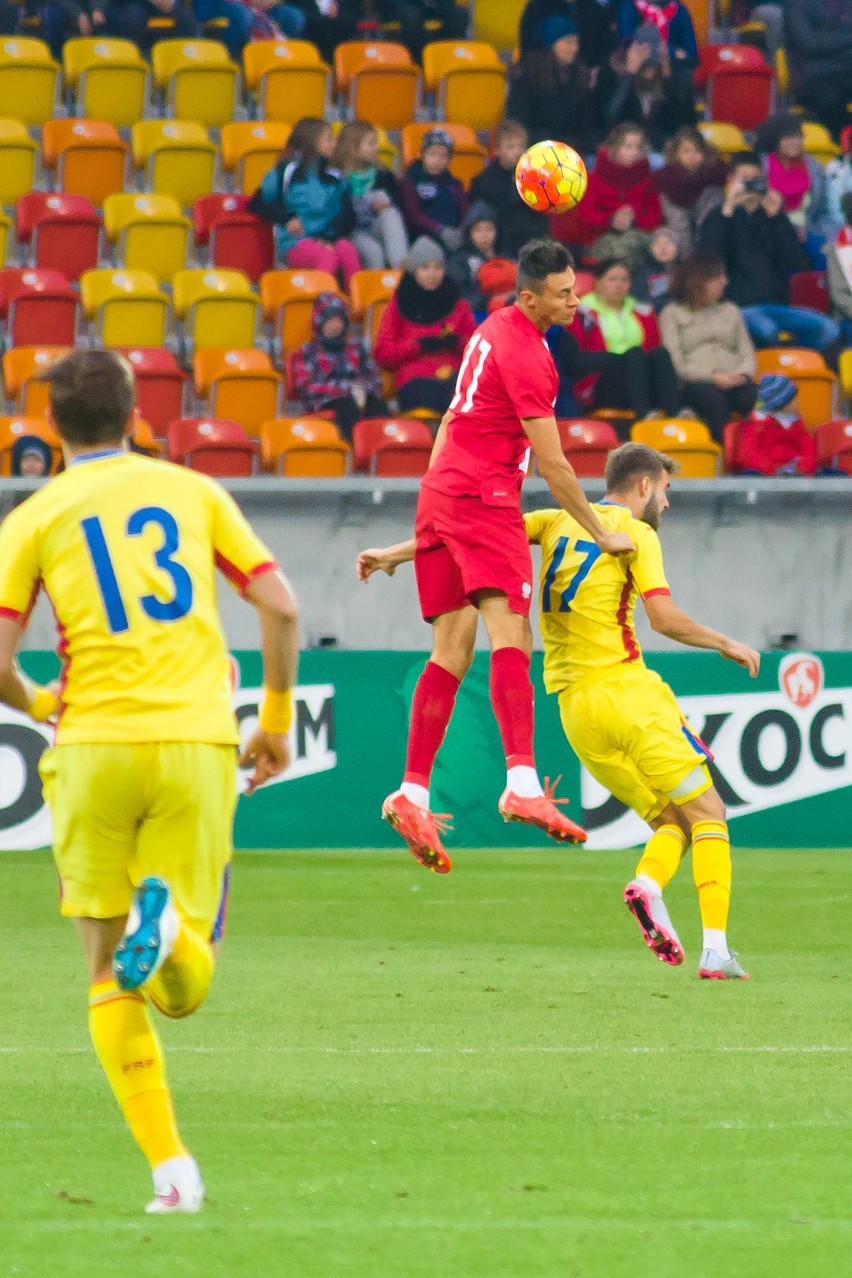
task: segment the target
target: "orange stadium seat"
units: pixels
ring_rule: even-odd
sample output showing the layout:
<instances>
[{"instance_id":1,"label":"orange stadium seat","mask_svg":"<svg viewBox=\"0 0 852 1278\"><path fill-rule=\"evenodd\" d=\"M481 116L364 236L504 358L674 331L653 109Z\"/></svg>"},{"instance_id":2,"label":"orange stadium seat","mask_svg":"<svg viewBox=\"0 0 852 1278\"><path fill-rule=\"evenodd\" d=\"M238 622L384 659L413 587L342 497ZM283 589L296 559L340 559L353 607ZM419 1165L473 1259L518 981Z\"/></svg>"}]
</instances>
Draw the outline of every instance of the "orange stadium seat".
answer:
<instances>
[{"instance_id":1,"label":"orange stadium seat","mask_svg":"<svg viewBox=\"0 0 852 1278\"><path fill-rule=\"evenodd\" d=\"M334 57L336 88L351 118L364 120L387 129L398 130L417 117L420 101L420 72L413 64L408 49L403 45L390 42L347 41L337 46Z\"/></svg>"},{"instance_id":2,"label":"orange stadium seat","mask_svg":"<svg viewBox=\"0 0 852 1278\"><path fill-rule=\"evenodd\" d=\"M475 131L466 124L452 124L441 121L440 127L446 130L454 140L454 147L449 166L451 171L467 188L473 179L486 165L488 154L486 148L478 141ZM436 127L434 122L417 122L405 125L401 132L402 162L404 169L419 158L422 139L426 132Z\"/></svg>"},{"instance_id":3,"label":"orange stadium seat","mask_svg":"<svg viewBox=\"0 0 852 1278\"><path fill-rule=\"evenodd\" d=\"M429 42L424 47L422 60L423 66L424 86L428 92L437 93L442 79L445 74L457 67L502 67L498 52L493 45L483 41L463 40L439 40Z\"/></svg>"},{"instance_id":4,"label":"orange stadium seat","mask_svg":"<svg viewBox=\"0 0 852 1278\"><path fill-rule=\"evenodd\" d=\"M712 440L707 426L696 420L678 418L640 421L634 424L631 431L631 439L672 455L679 462L681 478L715 478L719 473L723 449Z\"/></svg>"},{"instance_id":5,"label":"orange stadium seat","mask_svg":"<svg viewBox=\"0 0 852 1278\"><path fill-rule=\"evenodd\" d=\"M330 109L332 76L330 68L322 60L316 47L304 40L248 42L243 51L243 69L246 88L257 97L257 116L264 120L293 124L303 116L326 117Z\"/></svg>"},{"instance_id":6,"label":"orange stadium seat","mask_svg":"<svg viewBox=\"0 0 852 1278\"><path fill-rule=\"evenodd\" d=\"M843 471L852 476L852 420L834 420L818 426L816 433L817 467L829 467Z\"/></svg>"},{"instance_id":7,"label":"orange stadium seat","mask_svg":"<svg viewBox=\"0 0 852 1278\"><path fill-rule=\"evenodd\" d=\"M258 447L237 422L203 417L175 419L167 428L168 459L178 464L183 464L209 475L239 477L252 475L257 469Z\"/></svg>"},{"instance_id":8,"label":"orange stadium seat","mask_svg":"<svg viewBox=\"0 0 852 1278\"><path fill-rule=\"evenodd\" d=\"M265 273L260 279L260 292L264 317L271 327L273 348L283 354L294 350L313 336L311 319L314 301L322 292L339 292L337 281L330 273L311 270L278 270Z\"/></svg>"},{"instance_id":9,"label":"orange stadium seat","mask_svg":"<svg viewBox=\"0 0 852 1278\"><path fill-rule=\"evenodd\" d=\"M123 190L126 183L128 164L128 146L120 137L115 126L109 122L78 119L50 119L42 127L42 151L45 165L50 168L55 167L54 187L58 190L87 196L96 207L102 206L107 196Z\"/></svg>"},{"instance_id":10,"label":"orange stadium seat","mask_svg":"<svg viewBox=\"0 0 852 1278\"><path fill-rule=\"evenodd\" d=\"M242 120L226 123L221 131L222 166L225 172L230 175L234 190L250 195L257 189L266 173L275 166L285 149L292 130L291 125L282 121L259 120Z\"/></svg>"},{"instance_id":11,"label":"orange stadium seat","mask_svg":"<svg viewBox=\"0 0 852 1278\"><path fill-rule=\"evenodd\" d=\"M296 478L342 478L349 469L350 447L342 440L334 423L319 417L302 417L291 419L276 419L265 422L261 428L261 447L264 466L282 476Z\"/></svg>"},{"instance_id":12,"label":"orange stadium seat","mask_svg":"<svg viewBox=\"0 0 852 1278\"><path fill-rule=\"evenodd\" d=\"M141 416L137 415L131 435L131 439L137 450L141 450L149 456L159 458L163 455L163 446L155 436L151 424Z\"/></svg>"},{"instance_id":13,"label":"orange stadium seat","mask_svg":"<svg viewBox=\"0 0 852 1278\"><path fill-rule=\"evenodd\" d=\"M401 272L389 270L378 271L361 271L354 274L350 282L353 316L361 322L368 347L373 349L382 315L401 278Z\"/></svg>"},{"instance_id":14,"label":"orange stadium seat","mask_svg":"<svg viewBox=\"0 0 852 1278\"><path fill-rule=\"evenodd\" d=\"M821 354L805 348L782 348L765 348L756 352L758 373L780 373L792 379L797 385L800 416L811 430L834 417L838 407L838 378L826 365Z\"/></svg>"},{"instance_id":15,"label":"orange stadium seat","mask_svg":"<svg viewBox=\"0 0 852 1278\"><path fill-rule=\"evenodd\" d=\"M264 422L275 418L282 407L283 378L275 369L237 369L221 371L211 381L207 410L213 416L235 420L253 437L259 437L261 427Z\"/></svg>"},{"instance_id":16,"label":"orange stadium seat","mask_svg":"<svg viewBox=\"0 0 852 1278\"><path fill-rule=\"evenodd\" d=\"M423 420L401 418L376 418L359 421L355 426L353 433L354 459L356 469L378 476L398 476L417 477L423 475L428 468L434 441L433 433Z\"/></svg>"},{"instance_id":17,"label":"orange stadium seat","mask_svg":"<svg viewBox=\"0 0 852 1278\"><path fill-rule=\"evenodd\" d=\"M231 348L209 347L195 352L193 359L193 373L195 394L200 399L206 398L209 393L213 380L225 373L236 371L249 372L258 372L273 371L273 365L270 357L267 353L256 348Z\"/></svg>"},{"instance_id":18,"label":"orange stadium seat","mask_svg":"<svg viewBox=\"0 0 852 1278\"><path fill-rule=\"evenodd\" d=\"M275 245L272 225L264 219L251 213L234 213L222 212L211 224L209 239L209 260L213 267L242 270L255 284L264 273L275 269Z\"/></svg>"},{"instance_id":19,"label":"orange stadium seat","mask_svg":"<svg viewBox=\"0 0 852 1278\"><path fill-rule=\"evenodd\" d=\"M15 416L11 417L0 417L0 476L8 477L11 473L11 454L17 440L23 435L33 435L49 444L53 452L53 470L55 470L61 456L61 442L57 434L44 419L35 417Z\"/></svg>"},{"instance_id":20,"label":"orange stadium seat","mask_svg":"<svg viewBox=\"0 0 852 1278\"><path fill-rule=\"evenodd\" d=\"M29 269L7 268L0 272L0 314L5 318L5 347L34 345L73 346L76 338L78 307L78 297L63 274L53 269Z\"/></svg>"},{"instance_id":21,"label":"orange stadium seat","mask_svg":"<svg viewBox=\"0 0 852 1278\"><path fill-rule=\"evenodd\" d=\"M339 43L334 51L334 71L336 92L344 98L348 97L356 75L366 68L375 67L388 67L393 68L413 66L411 55L407 47L401 43L388 41L373 41L367 42L356 40Z\"/></svg>"},{"instance_id":22,"label":"orange stadium seat","mask_svg":"<svg viewBox=\"0 0 852 1278\"><path fill-rule=\"evenodd\" d=\"M221 216L246 212L249 201L249 196L232 193L216 192L204 195L195 200L192 206L192 217L195 240L197 245L204 246L208 244L212 222Z\"/></svg>"},{"instance_id":23,"label":"orange stadium seat","mask_svg":"<svg viewBox=\"0 0 852 1278\"><path fill-rule=\"evenodd\" d=\"M184 391L188 378L171 351L163 347L119 347L133 367L137 396L137 407L144 420L149 423L157 436L164 437L169 422L181 416L183 409Z\"/></svg>"},{"instance_id":24,"label":"orange stadium seat","mask_svg":"<svg viewBox=\"0 0 852 1278\"><path fill-rule=\"evenodd\" d=\"M36 144L30 136L24 123L14 119L0 118L0 206L12 207L20 197L34 187Z\"/></svg>"},{"instance_id":25,"label":"orange stadium seat","mask_svg":"<svg viewBox=\"0 0 852 1278\"><path fill-rule=\"evenodd\" d=\"M6 351L2 359L3 386L6 400L16 413L29 417L43 418L48 404L49 390L47 385L38 380L38 376L69 351L69 347L19 346Z\"/></svg>"},{"instance_id":26,"label":"orange stadium seat","mask_svg":"<svg viewBox=\"0 0 852 1278\"><path fill-rule=\"evenodd\" d=\"M558 423L559 433L563 451L579 478L598 478L603 476L609 451L618 446L619 440L614 427L607 421L590 419L561 419Z\"/></svg>"},{"instance_id":27,"label":"orange stadium seat","mask_svg":"<svg viewBox=\"0 0 852 1278\"><path fill-rule=\"evenodd\" d=\"M506 95L506 68L497 60L493 65L475 62L461 62L447 68L442 74L438 88L436 116L439 120L451 123L461 123L477 130L492 130L500 121L504 114Z\"/></svg>"},{"instance_id":28,"label":"orange stadium seat","mask_svg":"<svg viewBox=\"0 0 852 1278\"><path fill-rule=\"evenodd\" d=\"M19 244L29 244L28 261L32 266L60 269L70 281L77 280L83 272L96 266L99 258L102 221L87 196L33 191L21 197L16 206L16 225Z\"/></svg>"},{"instance_id":29,"label":"orange stadium seat","mask_svg":"<svg viewBox=\"0 0 852 1278\"><path fill-rule=\"evenodd\" d=\"M847 401L852 401L852 349L848 349L841 352L839 360L839 372L843 395Z\"/></svg>"}]
</instances>

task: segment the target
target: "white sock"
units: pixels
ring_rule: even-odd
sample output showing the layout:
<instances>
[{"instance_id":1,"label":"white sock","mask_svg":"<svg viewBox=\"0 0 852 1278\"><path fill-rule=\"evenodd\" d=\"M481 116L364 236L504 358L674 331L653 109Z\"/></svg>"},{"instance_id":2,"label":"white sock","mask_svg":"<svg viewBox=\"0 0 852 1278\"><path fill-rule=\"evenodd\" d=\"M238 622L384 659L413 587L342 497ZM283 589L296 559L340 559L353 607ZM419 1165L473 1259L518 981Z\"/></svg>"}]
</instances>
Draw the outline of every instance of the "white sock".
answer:
<instances>
[{"instance_id":1,"label":"white sock","mask_svg":"<svg viewBox=\"0 0 852 1278\"><path fill-rule=\"evenodd\" d=\"M535 767L519 765L511 767L507 770L507 788L514 794L522 798L533 798L542 796L544 792Z\"/></svg>"},{"instance_id":2,"label":"white sock","mask_svg":"<svg viewBox=\"0 0 852 1278\"><path fill-rule=\"evenodd\" d=\"M727 941L725 930L703 928L703 948L713 950L721 959L726 960L730 958L730 954Z\"/></svg>"},{"instance_id":3,"label":"white sock","mask_svg":"<svg viewBox=\"0 0 852 1278\"><path fill-rule=\"evenodd\" d=\"M403 781L400 787L401 793L411 801L424 809L430 810L430 794L429 789L418 784Z\"/></svg>"},{"instance_id":4,"label":"white sock","mask_svg":"<svg viewBox=\"0 0 852 1278\"><path fill-rule=\"evenodd\" d=\"M151 1169L155 1192L162 1192L162 1188L174 1184L179 1188L189 1185L195 1186L200 1184L201 1179L199 1169L195 1159L191 1155L172 1157Z\"/></svg>"},{"instance_id":5,"label":"white sock","mask_svg":"<svg viewBox=\"0 0 852 1278\"><path fill-rule=\"evenodd\" d=\"M635 881L643 886L653 895L658 896L662 896L662 888L652 877L646 874L641 874L636 877Z\"/></svg>"}]
</instances>

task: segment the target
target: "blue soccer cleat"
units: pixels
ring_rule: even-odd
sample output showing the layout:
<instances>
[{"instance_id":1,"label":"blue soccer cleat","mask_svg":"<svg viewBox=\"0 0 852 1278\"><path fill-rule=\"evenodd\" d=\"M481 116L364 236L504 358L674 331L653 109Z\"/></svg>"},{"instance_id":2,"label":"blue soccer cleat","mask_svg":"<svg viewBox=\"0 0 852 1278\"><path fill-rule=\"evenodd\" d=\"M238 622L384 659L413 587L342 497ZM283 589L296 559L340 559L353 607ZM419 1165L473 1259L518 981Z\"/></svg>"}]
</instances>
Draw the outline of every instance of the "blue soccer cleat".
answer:
<instances>
[{"instance_id":1,"label":"blue soccer cleat","mask_svg":"<svg viewBox=\"0 0 852 1278\"><path fill-rule=\"evenodd\" d=\"M129 992L140 988L162 965L171 952L178 933L180 924L168 884L158 877L148 877L139 884L134 893L127 919L124 934L115 951L112 963L115 979L120 988Z\"/></svg>"}]
</instances>

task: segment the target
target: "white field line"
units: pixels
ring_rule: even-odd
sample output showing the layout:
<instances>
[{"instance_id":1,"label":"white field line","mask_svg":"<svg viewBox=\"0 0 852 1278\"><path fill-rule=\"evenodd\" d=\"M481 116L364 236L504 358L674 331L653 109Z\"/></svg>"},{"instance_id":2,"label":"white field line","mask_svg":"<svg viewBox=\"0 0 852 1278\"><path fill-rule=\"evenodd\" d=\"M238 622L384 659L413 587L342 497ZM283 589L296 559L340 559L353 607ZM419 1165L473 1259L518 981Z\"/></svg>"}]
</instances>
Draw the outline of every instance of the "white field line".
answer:
<instances>
[{"instance_id":1,"label":"white field line","mask_svg":"<svg viewBox=\"0 0 852 1278\"><path fill-rule=\"evenodd\" d=\"M267 1054L274 1055L302 1054L387 1056L428 1055L517 1055L534 1054L571 1055L624 1054L628 1055L709 1054L847 1054L852 1052L852 1046L839 1044L793 1045L729 1045L707 1046L679 1045L629 1046L570 1045L446 1046L351 1046L254 1044L242 1046L173 1045L167 1048L168 1052L217 1055ZM48 1054L52 1055L89 1054L92 1048L83 1045L61 1048L44 1046L0 1045L0 1055Z\"/></svg>"}]
</instances>

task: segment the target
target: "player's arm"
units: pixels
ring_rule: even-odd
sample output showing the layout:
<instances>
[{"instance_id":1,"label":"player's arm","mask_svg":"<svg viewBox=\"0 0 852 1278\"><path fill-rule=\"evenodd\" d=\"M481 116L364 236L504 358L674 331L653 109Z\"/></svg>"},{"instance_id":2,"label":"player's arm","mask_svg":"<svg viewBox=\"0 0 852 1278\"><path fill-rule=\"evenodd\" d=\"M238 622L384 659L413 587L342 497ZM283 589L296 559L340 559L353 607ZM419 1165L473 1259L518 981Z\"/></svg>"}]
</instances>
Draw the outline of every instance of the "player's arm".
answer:
<instances>
[{"instance_id":1,"label":"player's arm","mask_svg":"<svg viewBox=\"0 0 852 1278\"><path fill-rule=\"evenodd\" d=\"M386 548L370 548L359 553L357 564L357 574L360 581L365 584L376 571L383 571L389 576L393 576L396 569L399 565L412 561L415 553L415 542L413 538Z\"/></svg>"},{"instance_id":2,"label":"player's arm","mask_svg":"<svg viewBox=\"0 0 852 1278\"><path fill-rule=\"evenodd\" d=\"M246 789L248 795L288 767L290 759L288 736L292 720L292 689L296 682L299 656L298 607L292 588L280 572L269 570L251 580L243 597L258 611L260 626L264 692L259 711L258 727L243 749L240 760L241 767L254 767Z\"/></svg>"},{"instance_id":3,"label":"player's arm","mask_svg":"<svg viewBox=\"0 0 852 1278\"><path fill-rule=\"evenodd\" d=\"M35 683L23 673L15 660L15 654L22 632L20 622L11 618L0 615L0 701L13 709L26 714L40 722L45 722L55 715L59 707L59 700L52 689Z\"/></svg>"},{"instance_id":4,"label":"player's arm","mask_svg":"<svg viewBox=\"0 0 852 1278\"><path fill-rule=\"evenodd\" d=\"M15 655L37 594L40 580L40 571L34 531L26 521L23 511L18 511L7 517L0 528L0 701L38 721L47 721L58 712L59 702L54 690L34 683L25 676L15 661Z\"/></svg>"},{"instance_id":5,"label":"player's arm","mask_svg":"<svg viewBox=\"0 0 852 1278\"><path fill-rule=\"evenodd\" d=\"M577 520L603 552L616 555L635 551L634 543L626 533L610 532L602 525L587 499L573 469L563 454L555 418L523 418L522 423L541 474L558 504Z\"/></svg>"},{"instance_id":6,"label":"player's arm","mask_svg":"<svg viewBox=\"0 0 852 1278\"><path fill-rule=\"evenodd\" d=\"M753 678L758 674L760 666L760 654L752 648L712 629L695 620L674 603L669 594L661 592L642 598L652 628L655 632L688 646L716 651L726 658L744 667Z\"/></svg>"}]
</instances>

